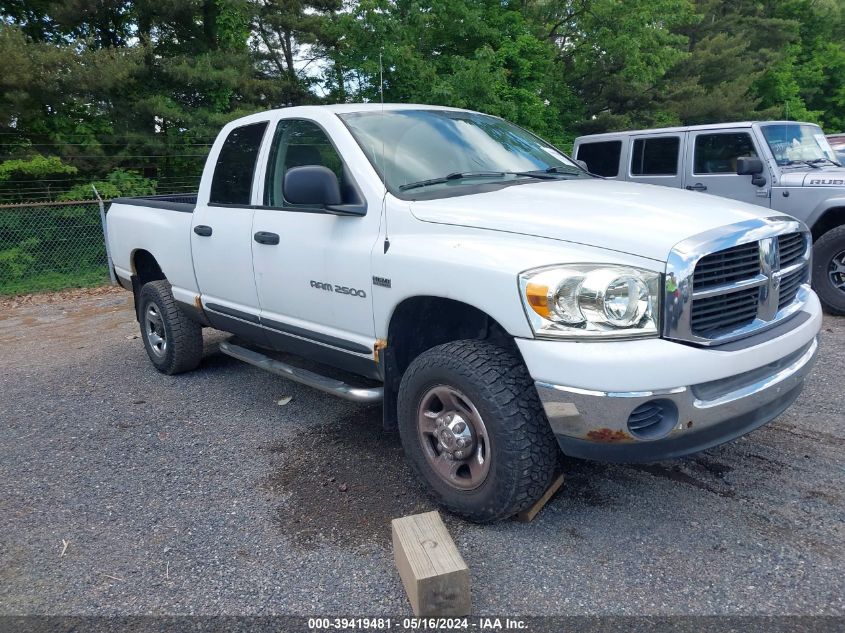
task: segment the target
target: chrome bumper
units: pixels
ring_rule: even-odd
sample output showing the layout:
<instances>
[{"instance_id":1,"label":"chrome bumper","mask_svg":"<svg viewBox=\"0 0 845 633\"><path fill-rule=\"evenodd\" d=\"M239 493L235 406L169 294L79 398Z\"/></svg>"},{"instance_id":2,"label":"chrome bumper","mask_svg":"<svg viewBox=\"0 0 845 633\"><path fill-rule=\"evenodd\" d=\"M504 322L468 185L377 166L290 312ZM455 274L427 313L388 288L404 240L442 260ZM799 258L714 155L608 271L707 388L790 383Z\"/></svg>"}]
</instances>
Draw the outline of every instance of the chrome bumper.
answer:
<instances>
[{"instance_id":1,"label":"chrome bumper","mask_svg":"<svg viewBox=\"0 0 845 633\"><path fill-rule=\"evenodd\" d=\"M751 371L712 382L666 390L633 392L601 392L536 382L536 386L550 424L564 453L569 456L616 462L640 462L676 458L703 450L734 439L768 422L784 411L799 396L805 378L812 368L817 355L818 344L815 338L805 346L778 361ZM645 432L629 427L629 419L634 410L647 403L655 403L664 413L659 424Z\"/></svg>"}]
</instances>

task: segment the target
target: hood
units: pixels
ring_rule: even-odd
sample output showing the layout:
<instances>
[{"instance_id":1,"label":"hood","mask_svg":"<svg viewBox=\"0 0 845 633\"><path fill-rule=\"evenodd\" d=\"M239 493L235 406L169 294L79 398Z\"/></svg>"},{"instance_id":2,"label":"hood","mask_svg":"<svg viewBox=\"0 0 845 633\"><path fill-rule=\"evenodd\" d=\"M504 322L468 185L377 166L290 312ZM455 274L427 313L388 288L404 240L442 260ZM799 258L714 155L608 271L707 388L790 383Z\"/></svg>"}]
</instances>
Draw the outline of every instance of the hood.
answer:
<instances>
[{"instance_id":1,"label":"hood","mask_svg":"<svg viewBox=\"0 0 845 633\"><path fill-rule=\"evenodd\" d=\"M775 215L771 210L724 198L665 187L599 179L543 181L510 186L496 191L411 203L411 212L421 221L472 227L556 239L635 255L665 262L673 246L684 239L720 226Z\"/></svg>"},{"instance_id":2,"label":"hood","mask_svg":"<svg viewBox=\"0 0 845 633\"><path fill-rule=\"evenodd\" d=\"M786 170L781 174L778 185L784 187L845 187L845 169L839 168L829 167L828 168L814 169Z\"/></svg>"}]
</instances>

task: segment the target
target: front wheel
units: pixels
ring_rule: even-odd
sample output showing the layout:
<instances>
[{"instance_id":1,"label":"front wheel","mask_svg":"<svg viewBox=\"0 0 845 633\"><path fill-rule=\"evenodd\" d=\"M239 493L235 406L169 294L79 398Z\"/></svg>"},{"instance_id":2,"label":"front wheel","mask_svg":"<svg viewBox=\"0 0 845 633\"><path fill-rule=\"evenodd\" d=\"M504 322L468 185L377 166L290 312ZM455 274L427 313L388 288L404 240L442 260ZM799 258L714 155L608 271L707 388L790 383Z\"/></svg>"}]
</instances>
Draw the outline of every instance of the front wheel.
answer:
<instances>
[{"instance_id":1,"label":"front wheel","mask_svg":"<svg viewBox=\"0 0 845 633\"><path fill-rule=\"evenodd\" d=\"M446 509L476 522L488 522L506 518L531 506L547 489L557 472L560 452L543 411L534 385L522 361L514 353L484 341L465 340L444 344L426 351L413 361L403 376L399 394L399 429L402 443L411 466L433 495Z\"/></svg>"},{"instance_id":2,"label":"front wheel","mask_svg":"<svg viewBox=\"0 0 845 633\"><path fill-rule=\"evenodd\" d=\"M815 243L813 249L813 287L823 305L826 312L833 315L845 315L845 225L835 228L823 234Z\"/></svg>"}]
</instances>

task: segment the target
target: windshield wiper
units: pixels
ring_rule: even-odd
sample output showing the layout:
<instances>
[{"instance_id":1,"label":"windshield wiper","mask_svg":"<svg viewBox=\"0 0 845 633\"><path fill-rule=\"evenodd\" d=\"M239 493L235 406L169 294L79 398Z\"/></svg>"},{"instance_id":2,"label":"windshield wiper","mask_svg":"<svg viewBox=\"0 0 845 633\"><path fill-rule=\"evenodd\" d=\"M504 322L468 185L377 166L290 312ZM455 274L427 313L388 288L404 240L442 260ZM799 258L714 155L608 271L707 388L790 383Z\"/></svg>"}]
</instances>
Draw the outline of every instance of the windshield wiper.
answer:
<instances>
[{"instance_id":1,"label":"windshield wiper","mask_svg":"<svg viewBox=\"0 0 845 633\"><path fill-rule=\"evenodd\" d=\"M563 168L559 166L554 166L546 169L545 173L551 174L555 174L576 176L580 176L584 173L590 173L574 168Z\"/></svg>"},{"instance_id":2,"label":"windshield wiper","mask_svg":"<svg viewBox=\"0 0 845 633\"><path fill-rule=\"evenodd\" d=\"M467 172L453 172L441 177L413 182L405 184L399 186L399 189L403 191L426 186L446 183L455 180L460 180L472 178L499 177L506 175L505 172L485 171L469 171Z\"/></svg>"},{"instance_id":3,"label":"windshield wiper","mask_svg":"<svg viewBox=\"0 0 845 633\"><path fill-rule=\"evenodd\" d=\"M477 171L453 172L442 177L418 181L405 184L399 186L400 190L405 191L426 186L446 183L451 181L478 178L495 178L507 176L518 176L546 180L557 179L553 172L549 172L545 171Z\"/></svg>"},{"instance_id":4,"label":"windshield wiper","mask_svg":"<svg viewBox=\"0 0 845 633\"><path fill-rule=\"evenodd\" d=\"M831 159L824 157L825 158L820 158L808 161L805 161L809 164L819 164L827 162L834 165L838 167L843 167L840 163Z\"/></svg>"},{"instance_id":5,"label":"windshield wiper","mask_svg":"<svg viewBox=\"0 0 845 633\"><path fill-rule=\"evenodd\" d=\"M786 166L802 165L807 165L815 169L820 169L820 166L813 161L803 160L789 160L783 165Z\"/></svg>"}]
</instances>

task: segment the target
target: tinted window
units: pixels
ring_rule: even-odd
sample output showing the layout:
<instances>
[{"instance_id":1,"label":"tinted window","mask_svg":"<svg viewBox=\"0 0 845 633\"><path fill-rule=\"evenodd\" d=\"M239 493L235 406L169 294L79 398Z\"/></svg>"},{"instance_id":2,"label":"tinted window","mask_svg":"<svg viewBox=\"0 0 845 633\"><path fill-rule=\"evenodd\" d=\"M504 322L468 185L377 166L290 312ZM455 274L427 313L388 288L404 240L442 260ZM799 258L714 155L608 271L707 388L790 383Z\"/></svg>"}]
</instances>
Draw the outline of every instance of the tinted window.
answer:
<instances>
[{"instance_id":1,"label":"tinted window","mask_svg":"<svg viewBox=\"0 0 845 633\"><path fill-rule=\"evenodd\" d=\"M250 205L251 191L256 162L260 146L267 124L263 122L236 128L230 133L221 149L215 168L210 195L210 203Z\"/></svg>"},{"instance_id":2,"label":"tinted window","mask_svg":"<svg viewBox=\"0 0 845 633\"><path fill-rule=\"evenodd\" d=\"M756 157L757 153L749 134L744 133L724 133L700 135L696 137L694 159L694 174L736 174L736 158L741 157Z\"/></svg>"},{"instance_id":3,"label":"tinted window","mask_svg":"<svg viewBox=\"0 0 845 633\"><path fill-rule=\"evenodd\" d=\"M321 128L313 122L302 120L282 120L276 130L268 162L268 167L264 198L264 203L269 206L277 207L286 206L283 189L284 177L289 168L310 165L321 165L330 169L337 175L345 201L349 199L348 183L344 171L342 160Z\"/></svg>"},{"instance_id":4,"label":"tinted window","mask_svg":"<svg viewBox=\"0 0 845 633\"><path fill-rule=\"evenodd\" d=\"M589 171L594 174L607 177L614 177L618 175L622 143L621 141L607 141L603 142L584 143L579 146L577 158L586 162L588 166Z\"/></svg>"},{"instance_id":5,"label":"tinted window","mask_svg":"<svg viewBox=\"0 0 845 633\"><path fill-rule=\"evenodd\" d=\"M662 138L638 139L634 141L631 168L631 175L677 175L677 170L680 141L680 137L660 137Z\"/></svg>"}]
</instances>

